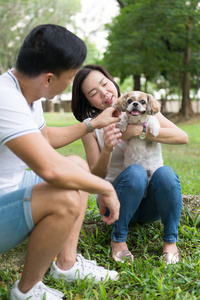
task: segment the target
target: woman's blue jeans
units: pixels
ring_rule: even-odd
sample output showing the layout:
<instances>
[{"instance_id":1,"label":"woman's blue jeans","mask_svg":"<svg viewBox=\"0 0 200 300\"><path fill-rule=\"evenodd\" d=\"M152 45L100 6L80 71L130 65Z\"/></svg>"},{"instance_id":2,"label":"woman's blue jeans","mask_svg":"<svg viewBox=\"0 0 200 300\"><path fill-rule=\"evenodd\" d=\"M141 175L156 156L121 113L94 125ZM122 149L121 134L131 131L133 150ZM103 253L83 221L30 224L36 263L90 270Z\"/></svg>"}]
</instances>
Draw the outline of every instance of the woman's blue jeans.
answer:
<instances>
[{"instance_id":1,"label":"woman's blue jeans","mask_svg":"<svg viewBox=\"0 0 200 300\"><path fill-rule=\"evenodd\" d=\"M178 242L178 226L179 224L182 206L182 197L180 181L178 177L172 169L168 166L162 166L155 171L147 187L147 181L148 182L146 170L142 166L134 164L128 167L114 180L113 184L119 199L121 207L120 208L120 214L119 219L112 225L113 231L112 229L111 240L118 242L125 242L127 238L129 223L136 223L134 222L144 223L153 222L160 219L164 226L164 231L163 240L168 243ZM143 198L146 188L147 188L146 197Z\"/></svg>"}]
</instances>

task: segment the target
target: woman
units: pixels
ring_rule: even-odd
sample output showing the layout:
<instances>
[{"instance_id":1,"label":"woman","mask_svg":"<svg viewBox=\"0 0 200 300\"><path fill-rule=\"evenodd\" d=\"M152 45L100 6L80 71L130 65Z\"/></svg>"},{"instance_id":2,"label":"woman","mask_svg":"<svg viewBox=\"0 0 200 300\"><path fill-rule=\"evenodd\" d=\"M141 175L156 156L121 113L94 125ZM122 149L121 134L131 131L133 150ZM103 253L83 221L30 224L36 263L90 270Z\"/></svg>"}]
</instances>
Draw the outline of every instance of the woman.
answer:
<instances>
[{"instance_id":1,"label":"woman","mask_svg":"<svg viewBox=\"0 0 200 300\"><path fill-rule=\"evenodd\" d=\"M125 258L133 261L133 255L128 249L126 242L129 223L141 222L142 223L152 222L161 219L164 226L163 245L163 258L167 264L179 262L179 255L176 243L178 239L178 228L182 205L181 185L178 177L170 167L166 166L162 166L155 171L147 187L147 172L141 165L132 165L121 172L123 164L123 141L132 137L139 137L142 131L142 125L129 125L125 133L121 134L114 124L103 129L92 131L82 138L85 149L88 162L92 173L111 182L116 190L120 203L120 217L112 226L111 242L112 256L114 260L124 262ZM112 105L120 95L119 88L117 84L109 74L103 67L95 65L85 65L76 75L73 82L72 101L72 110L75 116L80 122L87 118L92 118ZM157 113L156 116L160 123L161 128L157 137L152 136L147 127L146 137L148 140L167 144L186 144L188 141L188 135L170 121L164 117L161 113ZM143 197L146 187L147 188L146 197ZM100 214L105 213L101 206ZM101 199L98 196L98 203Z\"/></svg>"}]
</instances>

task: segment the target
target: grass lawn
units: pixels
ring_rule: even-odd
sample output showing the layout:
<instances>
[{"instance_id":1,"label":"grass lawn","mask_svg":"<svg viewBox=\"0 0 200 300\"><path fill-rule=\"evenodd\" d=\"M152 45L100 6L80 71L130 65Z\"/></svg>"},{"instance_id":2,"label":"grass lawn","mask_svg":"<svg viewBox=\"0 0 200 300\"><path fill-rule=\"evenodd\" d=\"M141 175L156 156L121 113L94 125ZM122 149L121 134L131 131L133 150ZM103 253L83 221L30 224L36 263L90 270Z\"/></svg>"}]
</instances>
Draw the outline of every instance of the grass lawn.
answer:
<instances>
[{"instance_id":1,"label":"grass lawn","mask_svg":"<svg viewBox=\"0 0 200 300\"><path fill-rule=\"evenodd\" d=\"M180 263L176 265L166 266L160 258L162 243L163 228L161 222L157 222L143 226L137 225L131 226L128 238L128 244L130 251L134 254L135 260L131 266L121 264L117 265L113 262L110 256L110 239L111 227L102 224L95 201L94 196L90 194L88 208L82 230L78 246L78 252L81 252L85 258L91 259L95 259L97 263L110 269L116 269L120 274L120 280L116 282L110 282L94 283L93 280L85 280L72 283L66 283L62 280L55 282L49 277L49 270L46 274L44 282L50 286L62 291L65 295L65 299L72 299L76 300L85 299L111 300L116 299L146 300L151 299L171 299L192 300L200 299L200 242L199 219L195 220L189 216L187 210L183 209L179 231L179 239L178 246L180 250L181 258ZM163 155L165 164L171 166L179 176L181 181L183 194L188 195L200 195L200 166L199 162L200 154L200 120L197 119L178 124L189 136L189 144L180 146L162 145ZM9 290L15 280L20 277L21 269L15 269L12 265L5 271L0 271L0 299L5 300L9 300ZM51 114L45 113L48 126L69 126L76 123L71 113L60 114L56 113ZM76 154L85 158L84 149L80 140L66 147L58 150L62 155ZM27 242L17 248L17 251L24 251Z\"/></svg>"}]
</instances>

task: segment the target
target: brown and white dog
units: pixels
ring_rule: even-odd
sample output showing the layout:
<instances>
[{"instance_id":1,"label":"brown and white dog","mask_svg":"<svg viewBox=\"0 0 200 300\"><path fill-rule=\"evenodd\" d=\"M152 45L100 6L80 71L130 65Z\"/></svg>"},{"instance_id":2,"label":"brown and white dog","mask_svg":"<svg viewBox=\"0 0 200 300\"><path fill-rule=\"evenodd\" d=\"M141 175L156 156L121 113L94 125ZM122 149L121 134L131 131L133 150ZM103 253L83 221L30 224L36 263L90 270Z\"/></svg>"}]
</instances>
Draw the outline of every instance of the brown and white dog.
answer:
<instances>
[{"instance_id":1,"label":"brown and white dog","mask_svg":"<svg viewBox=\"0 0 200 300\"><path fill-rule=\"evenodd\" d=\"M118 123L118 126L123 133L129 124L143 125L145 124L151 134L156 137L159 133L160 125L158 119L154 115L160 111L160 104L155 100L153 96L139 91L134 91L123 94L124 95L117 99L116 103L113 105L117 110L122 111L121 118L121 122ZM163 161L161 147L160 143L151 141L137 137L132 138L124 142L124 168L125 168L132 164L138 164L144 167L147 171L148 177L148 181L156 169L163 165Z\"/></svg>"}]
</instances>

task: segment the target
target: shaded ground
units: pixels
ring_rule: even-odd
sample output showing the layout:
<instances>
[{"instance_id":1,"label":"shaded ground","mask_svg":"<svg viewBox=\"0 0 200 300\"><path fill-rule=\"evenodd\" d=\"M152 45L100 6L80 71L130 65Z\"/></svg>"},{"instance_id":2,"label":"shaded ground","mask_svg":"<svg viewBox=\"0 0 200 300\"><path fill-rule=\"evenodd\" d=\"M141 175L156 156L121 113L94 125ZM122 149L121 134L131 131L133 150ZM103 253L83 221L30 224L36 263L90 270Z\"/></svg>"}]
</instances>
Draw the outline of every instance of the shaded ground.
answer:
<instances>
[{"instance_id":1,"label":"shaded ground","mask_svg":"<svg viewBox=\"0 0 200 300\"><path fill-rule=\"evenodd\" d=\"M17 270L15 271L20 271L23 266L25 260L27 244L28 240L23 243L23 244L12 250L6 253L2 254L0 254L0 270L5 271L10 268ZM187 207L192 214L200 214L200 196L187 195L183 195L183 205ZM105 223L104 223L100 221L100 222L92 224L85 224L86 227L89 234L91 234L91 231L95 231L95 227L96 225L103 230L107 228L106 227Z\"/></svg>"},{"instance_id":2,"label":"shaded ground","mask_svg":"<svg viewBox=\"0 0 200 300\"><path fill-rule=\"evenodd\" d=\"M184 116L178 113L164 113L164 116L171 121L177 125L180 123L188 124L192 124L198 122L200 118L200 114L196 114L190 115L187 117Z\"/></svg>"}]
</instances>

